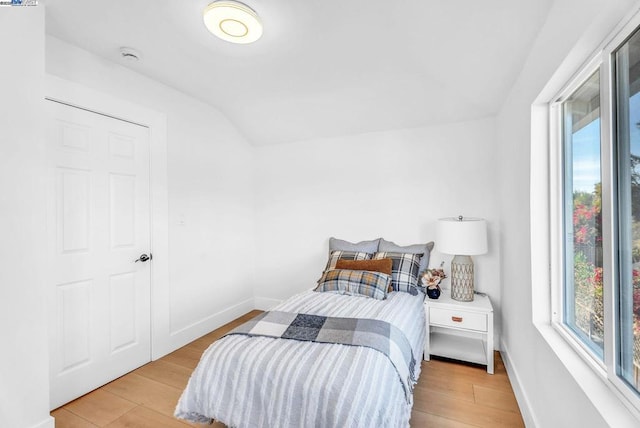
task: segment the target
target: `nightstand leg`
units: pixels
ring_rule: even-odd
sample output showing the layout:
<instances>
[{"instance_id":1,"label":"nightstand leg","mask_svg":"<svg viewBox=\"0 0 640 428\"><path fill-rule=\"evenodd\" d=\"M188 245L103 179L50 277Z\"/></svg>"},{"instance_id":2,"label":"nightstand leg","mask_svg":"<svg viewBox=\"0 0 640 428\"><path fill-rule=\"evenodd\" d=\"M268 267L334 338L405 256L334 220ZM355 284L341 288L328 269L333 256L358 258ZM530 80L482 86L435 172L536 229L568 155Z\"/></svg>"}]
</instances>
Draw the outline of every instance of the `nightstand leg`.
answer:
<instances>
[{"instance_id":1,"label":"nightstand leg","mask_svg":"<svg viewBox=\"0 0 640 428\"><path fill-rule=\"evenodd\" d=\"M493 314L491 314L487 317L488 319L487 344L486 348L487 350L487 372L490 374L494 374L494 333L493 318Z\"/></svg>"},{"instance_id":2,"label":"nightstand leg","mask_svg":"<svg viewBox=\"0 0 640 428\"><path fill-rule=\"evenodd\" d=\"M424 361L430 361L430 331L429 318L430 314L429 312L429 308L426 304L424 307L425 308L426 332L424 349L423 358Z\"/></svg>"},{"instance_id":3,"label":"nightstand leg","mask_svg":"<svg viewBox=\"0 0 640 428\"><path fill-rule=\"evenodd\" d=\"M423 360L426 361L430 361L430 329L428 326L427 328L425 340L425 344L423 356Z\"/></svg>"}]
</instances>

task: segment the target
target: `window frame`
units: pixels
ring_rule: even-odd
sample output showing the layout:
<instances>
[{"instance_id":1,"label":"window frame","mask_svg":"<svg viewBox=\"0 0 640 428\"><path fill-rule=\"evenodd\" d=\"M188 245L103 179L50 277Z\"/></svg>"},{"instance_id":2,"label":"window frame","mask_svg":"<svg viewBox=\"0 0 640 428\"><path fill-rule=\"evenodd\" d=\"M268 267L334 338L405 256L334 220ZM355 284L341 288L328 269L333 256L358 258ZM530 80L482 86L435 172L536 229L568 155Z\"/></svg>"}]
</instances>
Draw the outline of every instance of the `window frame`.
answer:
<instances>
[{"instance_id":1,"label":"window frame","mask_svg":"<svg viewBox=\"0 0 640 428\"><path fill-rule=\"evenodd\" d=\"M603 52L596 55L574 75L572 79L553 97L554 101L549 104L550 142L550 175L549 186L551 219L550 230L551 257L550 262L552 290L551 303L552 316L551 323L553 327L581 357L588 364L602 377L606 378L606 360L608 337L605 325L605 347L602 361L594 355L592 349L580 339L576 333L565 324L563 318L565 302L564 291L566 272L564 264L565 256L565 201L564 197L565 193L564 168L565 161L564 150L564 124L563 103L595 73L600 71L600 134L601 156L601 173L604 186L603 154L602 149L605 141L604 134L604 119L602 97L603 87L602 62ZM604 283L604 303L606 307L606 285ZM605 310L605 324L607 323ZM605 239L603 229L603 241Z\"/></svg>"},{"instance_id":2,"label":"window frame","mask_svg":"<svg viewBox=\"0 0 640 428\"><path fill-rule=\"evenodd\" d=\"M616 119L616 86L615 53L636 31L640 31L640 14L636 14L607 38L601 47L547 103L549 134L548 158L549 176L548 186L549 206L549 241L550 325L581 358L605 383L608 388L636 417L640 419L640 392L634 390L618 372L620 354L617 349L620 344L618 333L620 310L620 286L618 248L618 204ZM602 199L601 204L603 251L603 265L604 341L603 361L599 360L571 329L566 326L563 319L565 270L564 261L565 242L564 233L564 176L563 117L562 104L594 73L599 70L600 74L600 131Z\"/></svg>"},{"instance_id":3,"label":"window frame","mask_svg":"<svg viewBox=\"0 0 640 428\"><path fill-rule=\"evenodd\" d=\"M618 141L615 133L617 117L617 108L614 95L616 88L615 52L637 32L640 32L640 15L636 15L624 28L605 48L604 52L607 54L604 65L609 75L607 81L608 125L608 135L610 146L607 152L609 173L607 178L612 181L606 184L612 189L608 194L608 199L607 229L611 235L609 239L604 239L604 226L603 230L603 244L607 243L611 248L606 249L610 252L610 256L605 258L610 262L609 270L612 274L608 275L611 283L605 286L611 290L611 299L608 303L610 310L610 320L605 316L605 322L609 322L612 336L609 357L607 365L608 379L634 406L636 410L640 412L640 385L636 386L635 392L628 384L626 380L618 372L619 360L621 356L618 347L620 340L618 323L620 319L621 282L619 272L621 268L618 249L620 244L619 233L619 207L618 196L620 189L618 181ZM605 220L603 212L603 224Z\"/></svg>"}]
</instances>

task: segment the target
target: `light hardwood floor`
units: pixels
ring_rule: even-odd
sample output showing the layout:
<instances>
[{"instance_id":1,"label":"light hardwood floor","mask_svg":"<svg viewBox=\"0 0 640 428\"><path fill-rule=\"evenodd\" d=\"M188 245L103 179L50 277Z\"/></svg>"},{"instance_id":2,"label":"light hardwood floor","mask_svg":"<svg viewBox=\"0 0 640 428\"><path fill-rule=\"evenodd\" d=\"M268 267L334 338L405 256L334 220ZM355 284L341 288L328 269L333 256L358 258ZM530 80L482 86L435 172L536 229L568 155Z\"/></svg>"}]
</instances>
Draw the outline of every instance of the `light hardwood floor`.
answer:
<instances>
[{"instance_id":1,"label":"light hardwood floor","mask_svg":"<svg viewBox=\"0 0 640 428\"><path fill-rule=\"evenodd\" d=\"M58 428L111 427L150 428L200 426L175 419L172 415L177 401L202 353L211 343L231 329L260 313L260 311L253 311L245 315L160 359L144 366L52 412ZM483 367L467 365L455 362L436 360L422 363L422 372L414 393L414 406L411 421L411 427L465 428L472 427L525 427L500 355L496 352L495 375L488 375ZM225 426L217 423L212 427L221 428Z\"/></svg>"}]
</instances>

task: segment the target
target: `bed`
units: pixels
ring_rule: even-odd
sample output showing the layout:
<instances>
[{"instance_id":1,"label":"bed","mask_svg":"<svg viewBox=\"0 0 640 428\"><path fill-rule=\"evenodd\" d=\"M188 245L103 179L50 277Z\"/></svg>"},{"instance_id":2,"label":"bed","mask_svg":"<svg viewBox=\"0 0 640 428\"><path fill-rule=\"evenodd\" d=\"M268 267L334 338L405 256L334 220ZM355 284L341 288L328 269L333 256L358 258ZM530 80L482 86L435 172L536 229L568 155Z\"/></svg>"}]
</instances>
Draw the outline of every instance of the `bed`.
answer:
<instances>
[{"instance_id":1,"label":"bed","mask_svg":"<svg viewBox=\"0 0 640 428\"><path fill-rule=\"evenodd\" d=\"M419 376L425 336L424 294L417 288L399 289L397 283L385 292L384 298L374 298L362 294L362 283L357 291L331 288L322 290L322 277L317 288L297 294L259 317L264 319L239 327L211 345L204 353L176 407L175 416L191 422L210 423L215 420L233 427L408 427L413 403L413 387ZM396 341L386 346L387 351L369 342L360 331L350 335L361 338L361 343L356 344L338 340L334 342L293 338L264 332L255 326L274 326L273 318L286 317L321 319L327 324L356 322L377 331L382 327L396 333ZM335 269L337 260L347 258L358 259L358 252L332 251L324 274L346 271ZM352 270L349 275L361 275L370 271ZM397 265L396 270L388 279L399 278ZM370 260L376 253L361 252ZM403 345L410 351L399 352ZM407 353L414 362L406 361ZM417 265L411 268L417 273L419 269Z\"/></svg>"}]
</instances>

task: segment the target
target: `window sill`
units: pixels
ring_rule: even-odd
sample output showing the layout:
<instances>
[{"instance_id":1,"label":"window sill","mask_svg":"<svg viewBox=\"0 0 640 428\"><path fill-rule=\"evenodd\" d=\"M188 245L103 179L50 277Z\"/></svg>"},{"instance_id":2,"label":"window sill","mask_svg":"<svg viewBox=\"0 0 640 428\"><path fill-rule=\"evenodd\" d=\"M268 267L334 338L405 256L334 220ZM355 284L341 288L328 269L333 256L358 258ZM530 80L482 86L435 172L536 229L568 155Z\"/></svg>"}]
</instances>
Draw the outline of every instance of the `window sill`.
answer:
<instances>
[{"instance_id":1,"label":"window sill","mask_svg":"<svg viewBox=\"0 0 640 428\"><path fill-rule=\"evenodd\" d=\"M548 323L534 323L537 329L581 389L609 426L619 428L631 428L638 427L640 423L640 415L612 385L603 377L574 350L559 332Z\"/></svg>"}]
</instances>

